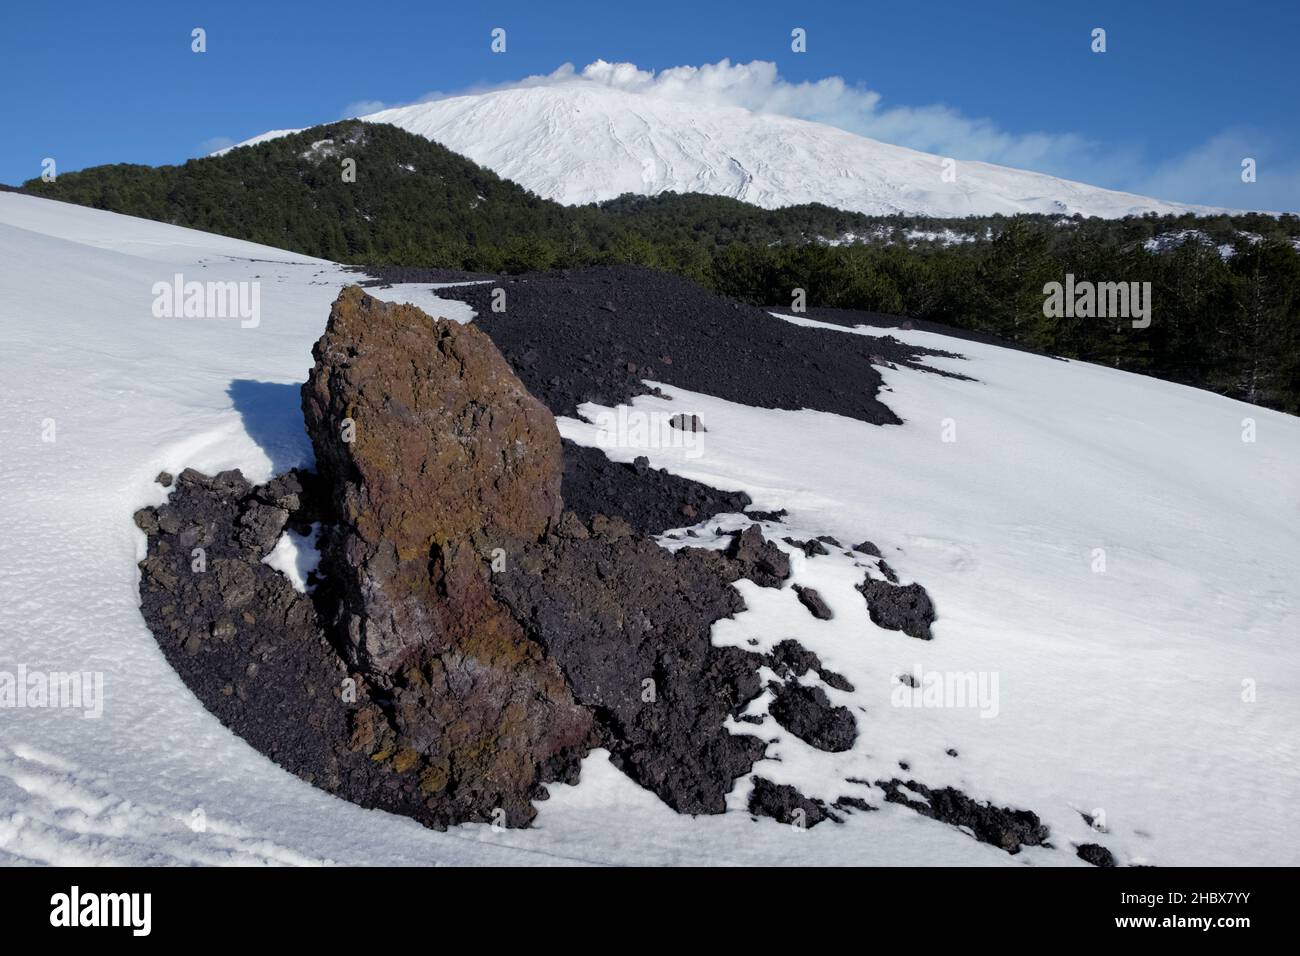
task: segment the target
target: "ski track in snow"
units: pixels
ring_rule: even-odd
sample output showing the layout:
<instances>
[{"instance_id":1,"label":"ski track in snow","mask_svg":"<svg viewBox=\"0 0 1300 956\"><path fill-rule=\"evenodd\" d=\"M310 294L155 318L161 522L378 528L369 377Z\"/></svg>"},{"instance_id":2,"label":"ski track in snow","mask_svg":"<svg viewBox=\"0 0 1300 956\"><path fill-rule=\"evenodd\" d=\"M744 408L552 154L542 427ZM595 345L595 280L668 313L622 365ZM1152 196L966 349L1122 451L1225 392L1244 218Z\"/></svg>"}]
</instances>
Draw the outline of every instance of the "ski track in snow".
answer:
<instances>
[{"instance_id":1,"label":"ski track in snow","mask_svg":"<svg viewBox=\"0 0 1300 956\"><path fill-rule=\"evenodd\" d=\"M844 777L915 779L1040 814L1057 849L1028 848L1014 857L895 804L802 832L742 812L749 782L741 778L722 817L681 818L593 752L577 786L553 785L533 830L500 832L475 824L436 834L404 818L356 807L300 782L243 743L206 712L167 665L139 615L136 566L145 544L130 515L164 498L156 472L239 467L254 481L311 459L296 394L332 300L356 273L280 250L14 194L0 194L0 317L7 345L0 361L3 534L0 538L0 668L103 672L104 716L90 720L75 710L0 709L0 861L11 863L435 864L792 863L1079 865L1071 844L1098 841L1124 861L1163 864L1300 863L1300 838L1289 807L1300 784L1294 740L1300 697L1295 648L1300 420L1177 385L919 332L886 331L907 342L955 350L968 358L928 361L975 377L975 382L886 368L883 398L907 424L882 428L823 413L755 409L662 385L676 410L688 406L706 422L698 458L674 448L608 449L620 461L645 453L652 465L754 496L756 507L790 509L780 534L874 540L901 578L927 587L939 612L930 644L873 626L854 587L865 571L836 549L823 558L793 553L793 580L819 589L836 618L816 622L791 592L739 584L750 611L715 626L714 641L761 649L793 636L854 683L854 694L830 693L858 718L859 741L848 754L822 754L788 735L770 719L735 727L774 741L755 772L827 800L853 793L879 804L879 792L844 783ZM179 271L187 278L261 281L262 324L242 330L237 320L154 319L151 286ZM890 707L894 674L919 664L927 670L998 672L999 717L985 720L974 709ZM428 284L370 289L373 295L442 310ZM590 424L561 418L564 436L594 444ZM1079 814L1103 808L1109 833L1094 833ZM1107 573L1091 572L1092 547L1107 548ZM1257 420L1258 442L1240 442L1242 418ZM1257 680L1257 702L1241 702L1244 678ZM956 421L957 442L940 441L943 419ZM659 410L665 402L642 395L632 405ZM41 441L50 418L57 440Z\"/></svg>"}]
</instances>

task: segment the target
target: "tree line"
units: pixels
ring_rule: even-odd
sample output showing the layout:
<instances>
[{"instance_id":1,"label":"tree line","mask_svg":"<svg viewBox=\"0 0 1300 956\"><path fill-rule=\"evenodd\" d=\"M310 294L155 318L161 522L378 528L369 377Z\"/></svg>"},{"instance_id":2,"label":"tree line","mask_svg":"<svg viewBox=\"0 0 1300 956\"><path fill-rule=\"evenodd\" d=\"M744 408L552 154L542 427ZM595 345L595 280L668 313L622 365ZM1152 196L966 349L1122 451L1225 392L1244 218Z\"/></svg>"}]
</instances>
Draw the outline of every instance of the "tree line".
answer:
<instances>
[{"instance_id":1,"label":"tree line","mask_svg":"<svg viewBox=\"0 0 1300 956\"><path fill-rule=\"evenodd\" d=\"M493 273L512 273L599 264L637 263L684 276L718 292L759 305L789 306L795 289L803 289L808 305L865 310L913 317L995 335L1044 352L1164 378L1292 413L1300 413L1300 223L1296 216L1147 216L1108 220L1042 215L945 218L861 215L814 204L768 211L723 197L696 195L627 196L597 205L567 207L545 200L440 146L394 127L345 121L175 166L108 165L23 184L24 192L246 239L346 263L434 267ZM1151 283L1151 323L1140 330L1125 318L1051 318L1044 314L1044 287L1070 274L1078 281ZM355 175L348 180L343 160L353 160Z\"/></svg>"}]
</instances>

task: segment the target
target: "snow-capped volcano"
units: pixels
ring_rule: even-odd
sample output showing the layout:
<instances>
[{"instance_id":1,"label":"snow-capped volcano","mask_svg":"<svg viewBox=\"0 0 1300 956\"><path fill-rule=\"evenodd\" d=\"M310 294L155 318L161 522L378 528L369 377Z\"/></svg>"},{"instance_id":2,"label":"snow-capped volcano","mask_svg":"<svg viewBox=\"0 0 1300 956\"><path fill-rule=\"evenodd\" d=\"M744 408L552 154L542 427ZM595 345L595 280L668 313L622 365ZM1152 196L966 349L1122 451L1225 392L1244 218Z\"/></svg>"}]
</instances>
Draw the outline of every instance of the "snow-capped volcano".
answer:
<instances>
[{"instance_id":1,"label":"snow-capped volcano","mask_svg":"<svg viewBox=\"0 0 1300 956\"><path fill-rule=\"evenodd\" d=\"M661 92L644 93L576 79L572 82L505 89L389 109L360 117L371 122L388 123L437 142L549 199L572 205L607 200L623 194L700 193L727 196L769 209L812 202L868 214L901 214L952 217L994 214L1038 213L1114 217L1146 213L1212 212L1209 208L1178 204L1096 187L1033 172L926 153L873 140L828 125L734 106L683 100ZM294 131L277 129L239 144L250 145Z\"/></svg>"}]
</instances>

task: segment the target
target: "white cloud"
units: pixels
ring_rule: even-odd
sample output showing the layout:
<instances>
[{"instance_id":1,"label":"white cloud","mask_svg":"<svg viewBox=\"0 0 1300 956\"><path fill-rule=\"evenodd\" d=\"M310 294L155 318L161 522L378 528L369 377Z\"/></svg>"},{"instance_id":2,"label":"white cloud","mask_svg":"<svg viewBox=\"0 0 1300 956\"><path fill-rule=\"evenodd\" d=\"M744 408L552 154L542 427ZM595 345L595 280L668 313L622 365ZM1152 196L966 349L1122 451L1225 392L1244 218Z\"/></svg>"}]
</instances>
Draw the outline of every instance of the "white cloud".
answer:
<instances>
[{"instance_id":1,"label":"white cloud","mask_svg":"<svg viewBox=\"0 0 1300 956\"><path fill-rule=\"evenodd\" d=\"M675 67L655 72L630 64L598 60L579 71L567 63L550 74L534 76L493 88L594 83L636 93L712 105L727 105L821 122L865 136L945 156L1041 170L1063 176L1062 168L1076 165L1081 155L1092 158L1092 167L1117 165L1099 146L1076 134L1040 132L1017 134L1002 130L989 118L970 118L944 105L884 107L882 94L836 76L813 81L790 82L782 78L773 62L733 63L726 58L712 65ZM442 98L431 94L423 100Z\"/></svg>"},{"instance_id":2,"label":"white cloud","mask_svg":"<svg viewBox=\"0 0 1300 956\"><path fill-rule=\"evenodd\" d=\"M340 114L340 119L350 119L374 113L389 108L389 104L376 100L361 100L350 103L344 107Z\"/></svg>"},{"instance_id":3,"label":"white cloud","mask_svg":"<svg viewBox=\"0 0 1300 956\"><path fill-rule=\"evenodd\" d=\"M198 144L197 151L197 155L201 157L208 156L217 151L228 149L236 144L236 140L223 136L217 136L205 140Z\"/></svg>"},{"instance_id":4,"label":"white cloud","mask_svg":"<svg viewBox=\"0 0 1300 956\"><path fill-rule=\"evenodd\" d=\"M1227 207L1276 211L1300 211L1300 163L1294 157L1287 157L1271 136L1245 129L1228 129L1181 155L1159 164L1136 182L1133 191L1154 195L1194 195L1206 197L1203 201ZM1242 161L1247 158L1255 159L1256 182L1242 182Z\"/></svg>"}]
</instances>

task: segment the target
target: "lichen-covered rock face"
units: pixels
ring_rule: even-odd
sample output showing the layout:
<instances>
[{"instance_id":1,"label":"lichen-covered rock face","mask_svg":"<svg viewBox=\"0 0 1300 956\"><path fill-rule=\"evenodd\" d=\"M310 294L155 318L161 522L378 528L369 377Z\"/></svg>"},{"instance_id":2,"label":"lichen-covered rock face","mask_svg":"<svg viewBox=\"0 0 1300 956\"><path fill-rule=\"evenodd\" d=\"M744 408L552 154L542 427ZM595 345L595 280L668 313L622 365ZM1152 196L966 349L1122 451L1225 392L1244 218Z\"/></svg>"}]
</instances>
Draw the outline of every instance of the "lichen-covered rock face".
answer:
<instances>
[{"instance_id":1,"label":"lichen-covered rock face","mask_svg":"<svg viewBox=\"0 0 1300 956\"><path fill-rule=\"evenodd\" d=\"M431 768L421 783L428 794L451 805L451 819L473 819L502 808L509 823L525 823L533 814L528 798L548 768L586 751L591 736L592 716L575 702L561 673L491 592L489 563L539 540L559 518L562 463L560 438L551 412L529 395L489 339L475 328L431 318L415 307L383 303L350 286L335 301L325 333L312 350L316 361L302 390L305 420L332 510L321 539L321 569L341 592L335 627L350 661L390 693L398 740Z\"/></svg>"},{"instance_id":2,"label":"lichen-covered rock face","mask_svg":"<svg viewBox=\"0 0 1300 956\"><path fill-rule=\"evenodd\" d=\"M325 333L312 350L316 362L303 389L304 414L322 478L332 494L337 525L324 555L344 583L349 651L355 663L380 676L394 672L419 648L443 651L465 636L450 633L451 622L464 614L439 614L439 609L483 611L488 595L481 572L497 547L507 552L537 540L559 518L562 472L561 441L551 413L527 392L490 340L476 328L429 317L416 307L380 302L353 286L344 290L334 304Z\"/></svg>"}]
</instances>

